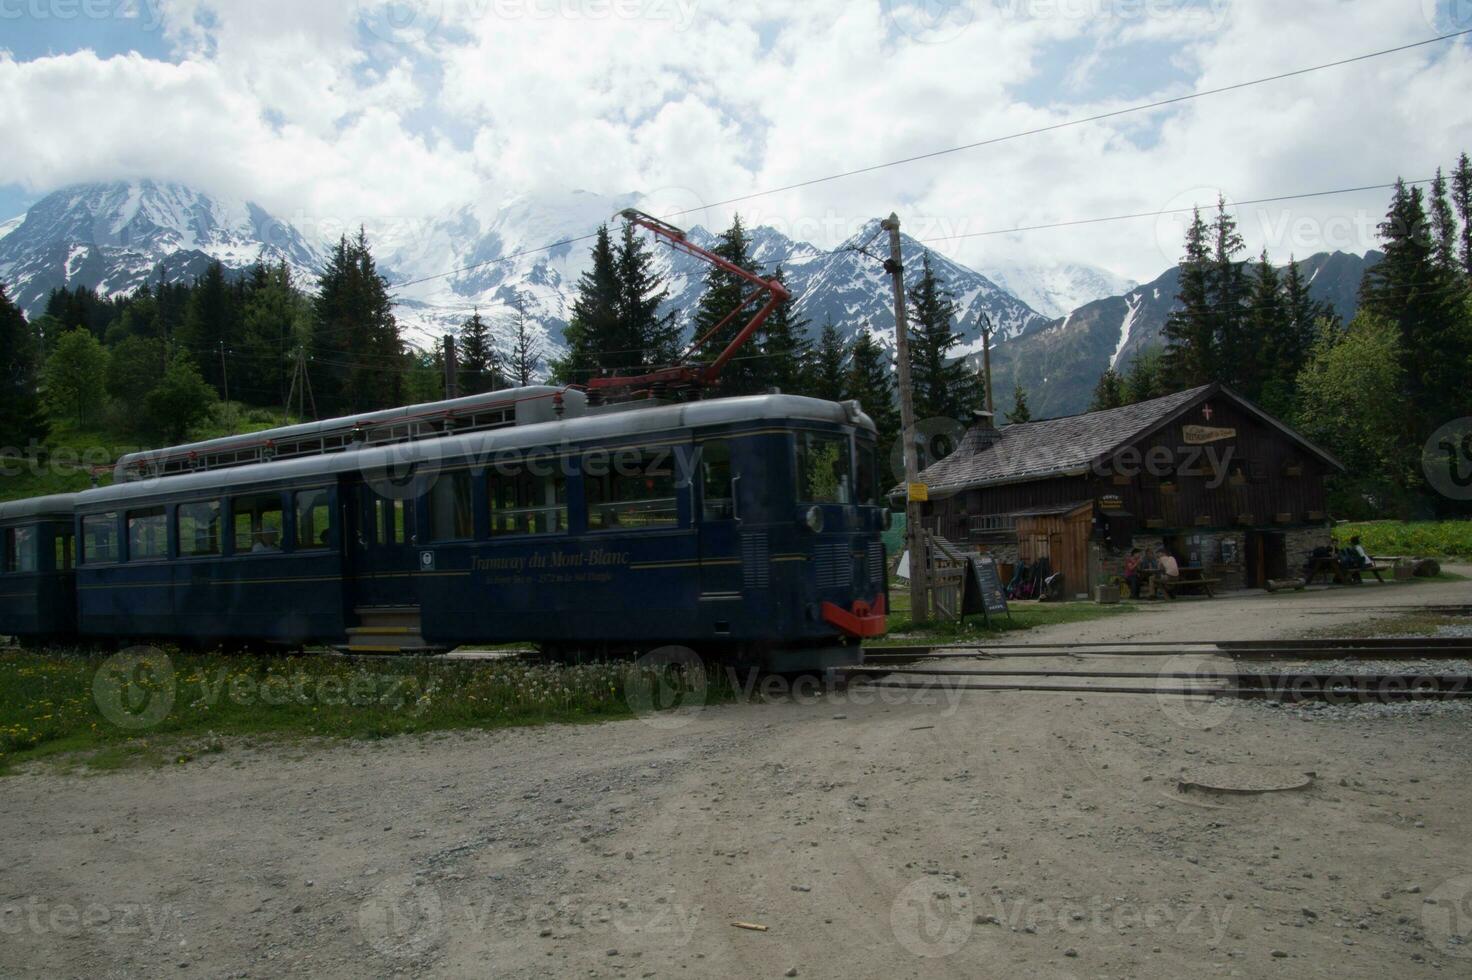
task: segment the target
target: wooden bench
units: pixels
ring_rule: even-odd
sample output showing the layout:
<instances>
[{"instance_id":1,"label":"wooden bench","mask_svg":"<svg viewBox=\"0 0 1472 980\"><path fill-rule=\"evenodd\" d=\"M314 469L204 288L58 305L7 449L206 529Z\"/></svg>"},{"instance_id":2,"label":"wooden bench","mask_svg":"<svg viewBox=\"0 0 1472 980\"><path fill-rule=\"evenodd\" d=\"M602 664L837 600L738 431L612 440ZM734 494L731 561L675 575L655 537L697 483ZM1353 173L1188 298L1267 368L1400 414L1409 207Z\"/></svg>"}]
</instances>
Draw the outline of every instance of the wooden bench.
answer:
<instances>
[{"instance_id":1,"label":"wooden bench","mask_svg":"<svg viewBox=\"0 0 1472 980\"><path fill-rule=\"evenodd\" d=\"M1172 600L1179 593L1203 593L1210 598L1215 598L1213 587L1221 583L1219 579L1201 577L1199 572L1193 576L1186 574L1187 570L1183 569L1180 577L1174 579L1158 575L1152 575L1152 597L1157 597L1162 592Z\"/></svg>"}]
</instances>

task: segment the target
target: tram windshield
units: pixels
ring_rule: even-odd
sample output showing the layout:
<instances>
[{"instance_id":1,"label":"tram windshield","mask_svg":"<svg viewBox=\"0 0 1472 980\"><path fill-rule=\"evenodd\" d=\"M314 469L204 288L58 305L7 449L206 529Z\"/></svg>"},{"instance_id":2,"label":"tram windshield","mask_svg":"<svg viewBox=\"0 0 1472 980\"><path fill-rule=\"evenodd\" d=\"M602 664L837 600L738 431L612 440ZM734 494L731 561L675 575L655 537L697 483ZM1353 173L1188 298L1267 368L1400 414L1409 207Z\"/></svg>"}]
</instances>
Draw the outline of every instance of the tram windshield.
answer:
<instances>
[{"instance_id":1,"label":"tram windshield","mask_svg":"<svg viewBox=\"0 0 1472 980\"><path fill-rule=\"evenodd\" d=\"M833 436L812 432L798 432L797 437L797 497L801 502L846 504L853 503L853 471L850 444L847 436Z\"/></svg>"}]
</instances>

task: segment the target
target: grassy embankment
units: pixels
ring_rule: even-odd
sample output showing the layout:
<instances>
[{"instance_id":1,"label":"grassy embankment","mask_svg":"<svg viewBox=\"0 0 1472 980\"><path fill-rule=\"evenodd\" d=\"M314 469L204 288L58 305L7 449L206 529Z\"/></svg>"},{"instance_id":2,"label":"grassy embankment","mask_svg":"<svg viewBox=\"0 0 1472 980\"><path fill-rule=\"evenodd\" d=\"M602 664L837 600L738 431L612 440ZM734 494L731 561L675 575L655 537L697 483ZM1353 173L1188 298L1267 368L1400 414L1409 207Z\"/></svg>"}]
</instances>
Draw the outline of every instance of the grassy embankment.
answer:
<instances>
[{"instance_id":1,"label":"grassy embankment","mask_svg":"<svg viewBox=\"0 0 1472 980\"><path fill-rule=\"evenodd\" d=\"M1343 546L1354 536L1360 536L1364 546L1371 555L1391 555L1472 561L1472 520L1397 522L1381 521L1340 524L1334 530L1335 536Z\"/></svg>"}]
</instances>

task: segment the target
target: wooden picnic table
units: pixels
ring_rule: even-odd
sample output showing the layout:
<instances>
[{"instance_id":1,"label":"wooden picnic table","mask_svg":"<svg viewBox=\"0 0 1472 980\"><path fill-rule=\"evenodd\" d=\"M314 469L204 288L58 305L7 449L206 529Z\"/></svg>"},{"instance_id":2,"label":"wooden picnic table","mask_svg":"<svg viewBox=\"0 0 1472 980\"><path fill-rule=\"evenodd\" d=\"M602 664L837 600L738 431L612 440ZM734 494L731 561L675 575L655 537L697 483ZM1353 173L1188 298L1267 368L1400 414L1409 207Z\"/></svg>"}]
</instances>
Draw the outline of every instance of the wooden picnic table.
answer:
<instances>
[{"instance_id":1,"label":"wooden picnic table","mask_svg":"<svg viewBox=\"0 0 1472 980\"><path fill-rule=\"evenodd\" d=\"M1381 574L1383 568L1377 564L1347 569L1337 556L1319 556L1311 559L1312 568L1305 584L1313 584L1320 575L1324 576L1326 585L1331 579L1334 583L1343 585L1354 584L1363 584L1363 574L1370 574L1383 584L1384 580Z\"/></svg>"},{"instance_id":2,"label":"wooden picnic table","mask_svg":"<svg viewBox=\"0 0 1472 980\"><path fill-rule=\"evenodd\" d=\"M1150 572L1151 598L1158 598L1162 591L1168 597L1173 598L1177 592L1204 592L1207 597L1214 598L1214 587L1220 580L1206 577L1204 568L1200 566L1179 566L1179 576L1174 578L1163 575L1158 568Z\"/></svg>"}]
</instances>

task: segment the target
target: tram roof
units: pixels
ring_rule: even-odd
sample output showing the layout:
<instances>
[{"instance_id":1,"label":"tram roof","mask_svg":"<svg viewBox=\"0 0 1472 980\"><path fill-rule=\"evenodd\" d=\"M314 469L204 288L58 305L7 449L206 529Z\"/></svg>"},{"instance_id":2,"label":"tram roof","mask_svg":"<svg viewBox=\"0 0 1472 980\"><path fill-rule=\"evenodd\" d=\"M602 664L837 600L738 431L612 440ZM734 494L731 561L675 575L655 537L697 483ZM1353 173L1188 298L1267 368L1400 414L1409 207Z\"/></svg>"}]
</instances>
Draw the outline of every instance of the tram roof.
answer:
<instances>
[{"instance_id":1,"label":"tram roof","mask_svg":"<svg viewBox=\"0 0 1472 980\"><path fill-rule=\"evenodd\" d=\"M47 496L0 503L0 521L7 522L40 517L70 517L73 512L77 494L59 494Z\"/></svg>"},{"instance_id":2,"label":"tram roof","mask_svg":"<svg viewBox=\"0 0 1472 980\"><path fill-rule=\"evenodd\" d=\"M763 421L791 421L854 425L873 430L874 424L856 402L837 403L797 395L767 394L652 407L629 408L565 420L446 436L434 439L367 447L345 452L127 482L85 491L74 496L77 508L91 508L117 502L188 495L273 483L305 482L356 470L370 473L401 465L525 450L553 450L573 445L626 440L633 443L657 433Z\"/></svg>"}]
</instances>

